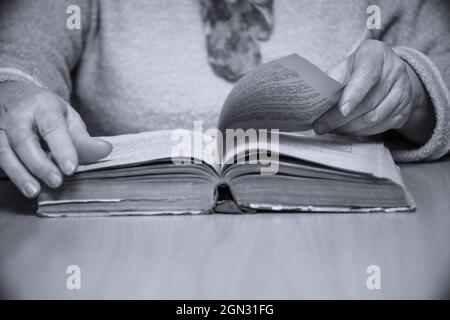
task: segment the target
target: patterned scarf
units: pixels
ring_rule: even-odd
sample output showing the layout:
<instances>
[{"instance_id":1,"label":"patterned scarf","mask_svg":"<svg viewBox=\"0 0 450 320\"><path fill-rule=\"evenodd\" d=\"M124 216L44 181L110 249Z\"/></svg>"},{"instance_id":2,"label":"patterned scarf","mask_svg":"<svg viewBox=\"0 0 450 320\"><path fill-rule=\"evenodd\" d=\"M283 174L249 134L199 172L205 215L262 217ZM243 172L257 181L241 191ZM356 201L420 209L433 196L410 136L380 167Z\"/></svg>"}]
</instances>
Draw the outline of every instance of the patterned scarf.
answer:
<instances>
[{"instance_id":1,"label":"patterned scarf","mask_svg":"<svg viewBox=\"0 0 450 320\"><path fill-rule=\"evenodd\" d=\"M261 63L261 55L258 41L264 41L269 39L273 29L274 20L273 9L273 0L200 0L201 10L201 14L205 30L208 59L211 66L216 75L223 78L228 81L235 82L250 69Z\"/></svg>"}]
</instances>

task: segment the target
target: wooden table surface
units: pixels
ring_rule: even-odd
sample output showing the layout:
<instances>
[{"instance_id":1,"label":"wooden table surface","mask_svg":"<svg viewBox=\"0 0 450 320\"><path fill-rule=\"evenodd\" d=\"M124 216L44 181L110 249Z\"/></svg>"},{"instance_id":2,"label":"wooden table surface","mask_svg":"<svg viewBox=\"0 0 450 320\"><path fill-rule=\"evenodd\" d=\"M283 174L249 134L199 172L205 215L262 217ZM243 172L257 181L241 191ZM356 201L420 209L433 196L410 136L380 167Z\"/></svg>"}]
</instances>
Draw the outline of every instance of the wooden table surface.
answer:
<instances>
[{"instance_id":1,"label":"wooden table surface","mask_svg":"<svg viewBox=\"0 0 450 320\"><path fill-rule=\"evenodd\" d=\"M26 201L3 181L0 188L0 296L4 298L170 298L228 299L235 298L263 299L336 298L450 298L450 158L437 163L408 165L402 166L403 175L418 205L416 213L372 214L274 214L140 217L49 219L34 216L33 203ZM67 290L66 285L66 267L77 264L81 269L81 290ZM379 265L381 272L381 290L369 290L366 285L368 265Z\"/></svg>"}]
</instances>

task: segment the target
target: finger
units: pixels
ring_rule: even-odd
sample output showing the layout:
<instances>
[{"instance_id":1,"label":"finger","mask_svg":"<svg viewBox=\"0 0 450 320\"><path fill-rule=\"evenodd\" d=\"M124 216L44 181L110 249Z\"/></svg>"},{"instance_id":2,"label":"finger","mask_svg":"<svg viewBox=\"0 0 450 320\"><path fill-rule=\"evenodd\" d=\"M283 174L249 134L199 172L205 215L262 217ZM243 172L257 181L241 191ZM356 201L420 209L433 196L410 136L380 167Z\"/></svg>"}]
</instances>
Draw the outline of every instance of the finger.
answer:
<instances>
[{"instance_id":1,"label":"finger","mask_svg":"<svg viewBox=\"0 0 450 320\"><path fill-rule=\"evenodd\" d=\"M329 133L337 129L346 125L355 119L375 108L385 97L385 90L379 86L375 86L372 90L364 99L349 115L345 116L341 112L338 107L332 108L319 117L314 124L314 129L317 134L324 134Z\"/></svg>"},{"instance_id":2,"label":"finger","mask_svg":"<svg viewBox=\"0 0 450 320\"><path fill-rule=\"evenodd\" d=\"M394 115L390 116L382 126L379 124L370 127L366 127L360 130L340 133L340 134L348 136L362 137L363 136L370 136L382 133L392 129L397 129L403 125L399 124L402 123L404 119L404 118L402 114L392 114Z\"/></svg>"},{"instance_id":3,"label":"finger","mask_svg":"<svg viewBox=\"0 0 450 320\"><path fill-rule=\"evenodd\" d=\"M8 141L5 131L0 130L0 167L9 178L12 182L25 196L29 198L33 198L37 196L40 192L40 186L38 182L26 169L19 160L11 148Z\"/></svg>"},{"instance_id":4,"label":"finger","mask_svg":"<svg viewBox=\"0 0 450 320\"><path fill-rule=\"evenodd\" d=\"M100 139L91 137L87 131L87 129L83 121L77 112L73 108L69 106L67 115L68 121L68 126L70 134L72 138L78 154L79 160L81 164L91 163L99 160L105 157L110 154L112 150L112 146L110 143Z\"/></svg>"},{"instance_id":5,"label":"finger","mask_svg":"<svg viewBox=\"0 0 450 320\"><path fill-rule=\"evenodd\" d=\"M404 99L403 98L404 94L402 89L399 87L394 87L385 99L377 106L372 110L359 116L346 124L334 130L334 133L346 134L363 130L365 128L371 129L366 132L372 132L376 131L379 133L392 129L390 126L391 124L388 118L393 118L397 113L401 112Z\"/></svg>"},{"instance_id":6,"label":"finger","mask_svg":"<svg viewBox=\"0 0 450 320\"><path fill-rule=\"evenodd\" d=\"M318 134L321 135L328 133L332 131L336 128L344 125L352 119L344 117L340 111L337 106L332 108L319 117L314 123L313 126L314 131Z\"/></svg>"},{"instance_id":7,"label":"finger","mask_svg":"<svg viewBox=\"0 0 450 320\"><path fill-rule=\"evenodd\" d=\"M343 91L339 104L339 109L343 116L347 116L366 96L374 86L376 86L381 78L383 72L384 54L374 47L374 45L365 45L358 49L354 56L353 64L351 68L351 75L346 86Z\"/></svg>"},{"instance_id":8,"label":"finger","mask_svg":"<svg viewBox=\"0 0 450 320\"><path fill-rule=\"evenodd\" d=\"M313 126L317 134L323 134L331 132L338 128L342 127L364 114L365 114L374 109L384 100L389 93L393 84L385 82L387 83L379 83L371 89L371 90L357 106L353 109L351 113L346 116L344 116L338 107L332 108L322 115Z\"/></svg>"},{"instance_id":9,"label":"finger","mask_svg":"<svg viewBox=\"0 0 450 320\"><path fill-rule=\"evenodd\" d=\"M58 169L55 165L47 156L40 145L39 140L34 131L32 130L31 125L22 124L11 129L6 132L10 145L21 161L30 172L44 182L50 187L55 188L59 186L62 182L62 176Z\"/></svg>"},{"instance_id":10,"label":"finger","mask_svg":"<svg viewBox=\"0 0 450 320\"><path fill-rule=\"evenodd\" d=\"M35 122L41 136L47 144L50 150L52 157L64 174L69 175L73 174L78 165L78 159L77 152L73 143L67 127L66 120L63 113L64 105L53 107L50 113L47 109L46 112L38 112L36 115Z\"/></svg>"},{"instance_id":11,"label":"finger","mask_svg":"<svg viewBox=\"0 0 450 320\"><path fill-rule=\"evenodd\" d=\"M344 84L345 85L348 81L351 74L351 68L353 64L353 61L354 55L352 55L345 58L327 71L327 75L334 79L335 80Z\"/></svg>"}]
</instances>

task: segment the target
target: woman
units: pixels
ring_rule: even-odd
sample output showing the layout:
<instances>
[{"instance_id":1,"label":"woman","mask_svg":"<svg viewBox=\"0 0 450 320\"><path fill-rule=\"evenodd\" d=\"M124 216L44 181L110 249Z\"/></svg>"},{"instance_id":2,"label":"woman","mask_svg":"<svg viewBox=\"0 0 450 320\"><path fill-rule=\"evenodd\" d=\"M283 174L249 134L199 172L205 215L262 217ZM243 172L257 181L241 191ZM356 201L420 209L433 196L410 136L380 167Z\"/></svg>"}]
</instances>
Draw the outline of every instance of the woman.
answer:
<instances>
[{"instance_id":1,"label":"woman","mask_svg":"<svg viewBox=\"0 0 450 320\"><path fill-rule=\"evenodd\" d=\"M352 0L296 0L282 1L258 0L112 1L90 0L65 1L41 0L2 0L0 7L0 166L18 188L28 197L36 197L40 191L40 181L51 187L59 187L64 175L72 175L79 163L94 161L107 155L112 149L106 142L90 137L79 114L81 114L92 134L103 135L192 126L193 120L202 120L210 127L214 126L223 101L235 81L245 72L259 63L296 52L347 85L338 105L316 121L314 127L317 134L334 133L367 136L393 130L418 146L393 151L397 161L416 161L437 159L447 153L449 148L450 22L450 4L444 0L388 0L370 1L381 8L382 29L369 31L366 24L369 1ZM68 28L67 19L76 19L77 10L67 12L68 7L75 4L80 10L80 29ZM42 149L39 139L43 139L51 152L51 160Z\"/></svg>"}]
</instances>

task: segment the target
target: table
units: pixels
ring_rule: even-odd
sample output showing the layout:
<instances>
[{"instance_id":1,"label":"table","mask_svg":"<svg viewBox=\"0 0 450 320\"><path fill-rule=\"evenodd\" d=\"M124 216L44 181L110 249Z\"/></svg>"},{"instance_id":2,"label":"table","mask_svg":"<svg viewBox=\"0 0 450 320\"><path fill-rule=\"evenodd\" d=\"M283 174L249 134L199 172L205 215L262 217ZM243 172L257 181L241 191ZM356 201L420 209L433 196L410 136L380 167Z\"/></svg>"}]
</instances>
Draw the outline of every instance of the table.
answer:
<instances>
[{"instance_id":1,"label":"table","mask_svg":"<svg viewBox=\"0 0 450 320\"><path fill-rule=\"evenodd\" d=\"M24 200L7 182L0 182L0 297L5 298L77 299L81 298L216 299L289 299L314 298L335 299L450 298L450 157L440 162L402 165L402 170L405 180L417 203L419 209L414 213L368 214L270 214L182 216L47 219L34 216L34 202ZM78 265L81 271L81 290L69 290L66 285L67 269L71 265ZM381 289L369 290L366 283L369 276L366 272L369 265L377 265L380 269Z\"/></svg>"}]
</instances>

